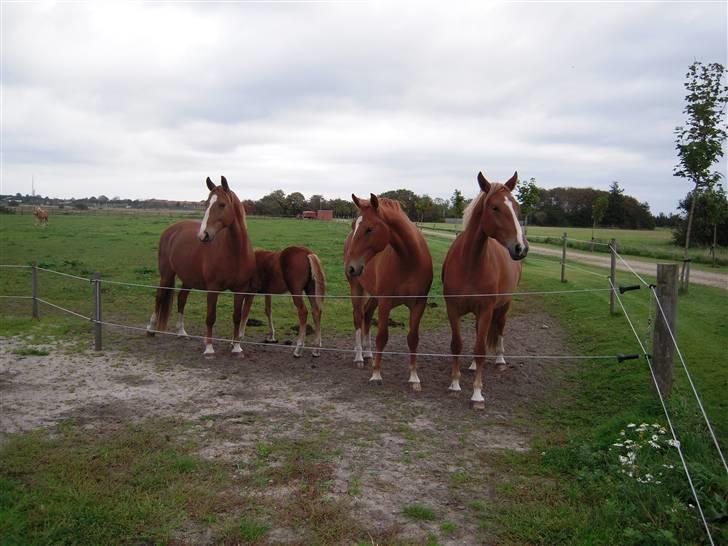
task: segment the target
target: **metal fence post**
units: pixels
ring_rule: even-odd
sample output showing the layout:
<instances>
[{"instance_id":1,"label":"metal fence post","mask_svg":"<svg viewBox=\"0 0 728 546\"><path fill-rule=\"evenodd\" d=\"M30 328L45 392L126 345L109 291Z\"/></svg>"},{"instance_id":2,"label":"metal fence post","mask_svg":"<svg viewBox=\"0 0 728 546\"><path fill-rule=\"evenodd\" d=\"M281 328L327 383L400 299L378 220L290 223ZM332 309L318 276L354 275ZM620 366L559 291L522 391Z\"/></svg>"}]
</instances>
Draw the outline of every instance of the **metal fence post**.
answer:
<instances>
[{"instance_id":1,"label":"metal fence post","mask_svg":"<svg viewBox=\"0 0 728 546\"><path fill-rule=\"evenodd\" d=\"M561 282L564 283L566 282L565 275L565 263L566 259L567 239L567 232L564 232L563 235L562 249L561 270Z\"/></svg>"},{"instance_id":2,"label":"metal fence post","mask_svg":"<svg viewBox=\"0 0 728 546\"><path fill-rule=\"evenodd\" d=\"M101 326L102 315L101 292L101 274L95 271L93 280L94 288L94 326L95 348L96 351L102 351L102 330Z\"/></svg>"},{"instance_id":3,"label":"metal fence post","mask_svg":"<svg viewBox=\"0 0 728 546\"><path fill-rule=\"evenodd\" d=\"M616 262L617 242L615 238L611 239L609 244L611 257L610 262L610 274L611 286L616 287ZM610 314L615 314L616 310L616 304L614 291L611 291L610 294L609 305L610 303Z\"/></svg>"},{"instance_id":4,"label":"metal fence post","mask_svg":"<svg viewBox=\"0 0 728 546\"><path fill-rule=\"evenodd\" d=\"M32 318L39 319L38 304L37 296L38 294L37 264L38 263L34 261L32 265Z\"/></svg>"},{"instance_id":5,"label":"metal fence post","mask_svg":"<svg viewBox=\"0 0 728 546\"><path fill-rule=\"evenodd\" d=\"M660 391L664 397L670 397L673 381L673 344L670 330L676 335L675 328L676 322L678 294L678 264L657 264L657 283L655 292L664 313L664 318L656 302L656 317L653 335L653 355L652 359L656 378Z\"/></svg>"}]
</instances>

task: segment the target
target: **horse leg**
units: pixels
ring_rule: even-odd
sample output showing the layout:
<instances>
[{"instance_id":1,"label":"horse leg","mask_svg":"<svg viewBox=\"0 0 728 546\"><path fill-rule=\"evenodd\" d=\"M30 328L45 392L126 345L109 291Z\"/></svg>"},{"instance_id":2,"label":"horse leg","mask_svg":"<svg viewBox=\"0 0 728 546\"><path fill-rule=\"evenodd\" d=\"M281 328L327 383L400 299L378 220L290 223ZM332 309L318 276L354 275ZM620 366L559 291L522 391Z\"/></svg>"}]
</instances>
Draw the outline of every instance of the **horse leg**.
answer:
<instances>
[{"instance_id":1,"label":"horse leg","mask_svg":"<svg viewBox=\"0 0 728 546\"><path fill-rule=\"evenodd\" d=\"M426 306L426 298L422 301L418 301L410 308L409 329L407 340L408 346L410 353L410 376L408 381L412 390L416 392L421 391L421 383L417 373L417 351L419 339L419 325Z\"/></svg>"},{"instance_id":2,"label":"horse leg","mask_svg":"<svg viewBox=\"0 0 728 546\"><path fill-rule=\"evenodd\" d=\"M176 326L177 334L179 336L189 337L185 329L184 324L184 309L186 305L187 299L189 295L189 289L185 289L184 284L183 287L178 294L178 318Z\"/></svg>"},{"instance_id":3,"label":"horse leg","mask_svg":"<svg viewBox=\"0 0 728 546\"><path fill-rule=\"evenodd\" d=\"M363 306L363 298L359 297L363 295L362 287L357 283L353 283L350 282L352 299L352 312L355 331L354 364L359 368L363 368L364 360L362 352L362 332L363 314L362 310Z\"/></svg>"},{"instance_id":4,"label":"horse leg","mask_svg":"<svg viewBox=\"0 0 728 546\"><path fill-rule=\"evenodd\" d=\"M470 365L468 369L470 371L475 371L477 368L476 362L475 358L473 358ZM478 324L478 320L476 315L475 324L475 337L476 341L479 335Z\"/></svg>"},{"instance_id":5,"label":"horse leg","mask_svg":"<svg viewBox=\"0 0 728 546\"><path fill-rule=\"evenodd\" d=\"M243 353L240 343L242 309L245 296L240 294L235 294L234 297L233 327L233 343L232 354L238 355Z\"/></svg>"},{"instance_id":6,"label":"horse leg","mask_svg":"<svg viewBox=\"0 0 728 546\"><path fill-rule=\"evenodd\" d=\"M382 353L388 341L388 327L389 315L392 307L390 299L382 299L378 305L379 309L378 320L378 331L376 339L376 353L374 357L374 362L372 375L370 381L380 384L382 383L381 368Z\"/></svg>"},{"instance_id":7,"label":"horse leg","mask_svg":"<svg viewBox=\"0 0 728 546\"><path fill-rule=\"evenodd\" d=\"M363 317L362 332L362 344L364 353L363 354L365 361L368 360L371 362L373 358L371 336L371 325L373 316L377 306L377 298L370 298L366 304Z\"/></svg>"},{"instance_id":8,"label":"horse leg","mask_svg":"<svg viewBox=\"0 0 728 546\"><path fill-rule=\"evenodd\" d=\"M478 318L478 331L484 335L477 335L475 346L475 359L477 367L473 384L473 394L470 401L471 408L477 410L485 410L485 400L482 394L483 384L483 373L485 365L486 341L486 337L485 333L487 333L493 316L493 309L491 307L480 311Z\"/></svg>"},{"instance_id":9,"label":"horse leg","mask_svg":"<svg viewBox=\"0 0 728 546\"><path fill-rule=\"evenodd\" d=\"M506 316L510 306L510 303L504 306L496 312L494 319L498 335L496 347L496 358L495 363L497 367L498 371L503 371L506 369L507 363L504 357L504 338L503 334L506 322Z\"/></svg>"},{"instance_id":10,"label":"horse leg","mask_svg":"<svg viewBox=\"0 0 728 546\"><path fill-rule=\"evenodd\" d=\"M451 329L451 353L453 358L451 376L451 383L448 389L452 392L458 392L462 390L459 383L460 374L459 357L462 350L461 322L460 317L456 309L448 304L448 317Z\"/></svg>"},{"instance_id":11,"label":"horse leg","mask_svg":"<svg viewBox=\"0 0 728 546\"><path fill-rule=\"evenodd\" d=\"M210 356L214 355L214 350L212 342L213 327L216 320L216 306L219 294L216 292L207 292L207 312L206 325L207 327L205 341L205 350L203 354L206 356Z\"/></svg>"},{"instance_id":12,"label":"horse leg","mask_svg":"<svg viewBox=\"0 0 728 546\"><path fill-rule=\"evenodd\" d=\"M245 333L250 312L253 303L254 297L253 295L246 295L244 301L242 309L241 325L239 328L239 338L241 342L244 340ZM242 355L242 349L241 351L241 357Z\"/></svg>"},{"instance_id":13,"label":"horse leg","mask_svg":"<svg viewBox=\"0 0 728 546\"><path fill-rule=\"evenodd\" d=\"M272 317L272 295L265 295L265 312L268 320L269 332L265 339L266 342L276 343L275 330Z\"/></svg>"},{"instance_id":14,"label":"horse leg","mask_svg":"<svg viewBox=\"0 0 728 546\"><path fill-rule=\"evenodd\" d=\"M314 348L312 352L312 357L319 357L321 352L320 349L322 345L321 334L321 325L322 307L316 298L315 294L309 294L309 301L314 321L315 333Z\"/></svg>"},{"instance_id":15,"label":"horse leg","mask_svg":"<svg viewBox=\"0 0 728 546\"><path fill-rule=\"evenodd\" d=\"M307 320L308 312L304 303L302 294L299 292L292 295L293 301L298 311L299 323L299 331L293 356L297 358L302 356L302 352L305 342Z\"/></svg>"}]
</instances>

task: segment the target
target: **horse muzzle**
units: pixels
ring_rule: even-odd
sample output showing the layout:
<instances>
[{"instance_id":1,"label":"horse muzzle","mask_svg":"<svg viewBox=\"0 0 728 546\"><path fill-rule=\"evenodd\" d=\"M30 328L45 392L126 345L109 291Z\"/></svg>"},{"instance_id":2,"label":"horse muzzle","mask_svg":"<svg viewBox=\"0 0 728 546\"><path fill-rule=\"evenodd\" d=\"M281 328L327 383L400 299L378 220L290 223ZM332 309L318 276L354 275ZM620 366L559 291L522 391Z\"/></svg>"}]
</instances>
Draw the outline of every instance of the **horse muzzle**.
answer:
<instances>
[{"instance_id":1,"label":"horse muzzle","mask_svg":"<svg viewBox=\"0 0 728 546\"><path fill-rule=\"evenodd\" d=\"M523 245L517 243L511 247L508 247L509 253L512 259L516 261L519 261L523 259L527 256L529 249L528 242Z\"/></svg>"},{"instance_id":2,"label":"horse muzzle","mask_svg":"<svg viewBox=\"0 0 728 546\"><path fill-rule=\"evenodd\" d=\"M363 272L364 268L364 262L357 263L351 262L345 266L345 272L348 277L353 278L360 276Z\"/></svg>"},{"instance_id":3,"label":"horse muzzle","mask_svg":"<svg viewBox=\"0 0 728 546\"><path fill-rule=\"evenodd\" d=\"M200 242L207 243L211 242L213 240L213 236L210 235L208 231L205 231L198 234L198 239Z\"/></svg>"}]
</instances>

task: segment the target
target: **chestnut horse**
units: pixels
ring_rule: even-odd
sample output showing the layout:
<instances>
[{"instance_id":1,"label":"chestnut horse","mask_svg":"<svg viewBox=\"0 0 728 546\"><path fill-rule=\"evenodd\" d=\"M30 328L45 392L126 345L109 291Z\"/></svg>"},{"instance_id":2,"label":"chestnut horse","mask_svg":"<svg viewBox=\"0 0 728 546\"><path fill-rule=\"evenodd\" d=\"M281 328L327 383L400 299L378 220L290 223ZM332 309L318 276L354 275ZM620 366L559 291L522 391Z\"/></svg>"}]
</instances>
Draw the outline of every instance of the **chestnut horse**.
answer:
<instances>
[{"instance_id":1,"label":"chestnut horse","mask_svg":"<svg viewBox=\"0 0 728 546\"><path fill-rule=\"evenodd\" d=\"M244 207L223 176L220 186L216 186L208 177L206 183L210 191L206 204L206 210L202 222L192 221L178 222L165 230L160 239L158 257L161 287L157 291L155 309L147 329L151 336L154 330L164 330L167 324L176 278L178 275L183 285L178 297L178 311L177 334L185 335L183 316L184 308L190 289L213 290L207 293L207 327L204 355L213 355L212 332L216 317L216 308L219 291L254 292L257 287L254 250L248 237ZM246 322L252 300L238 293L234 297L234 313L233 354L241 354L240 339L240 324Z\"/></svg>"},{"instance_id":2,"label":"chestnut horse","mask_svg":"<svg viewBox=\"0 0 728 546\"><path fill-rule=\"evenodd\" d=\"M453 243L443 263L442 278L448 316L452 332L451 347L453 358L450 391L460 391L459 379L460 375L459 358L462 348L460 317L471 312L476 318L475 364L476 370L471 406L475 409L484 409L485 401L482 395L482 380L486 350L496 350L496 365L505 366L503 339L506 316L512 300L511 295L475 297L465 296L475 294L497 294L513 292L517 288L522 272L521 260L528 254L528 244L523 234L518 218L520 207L512 194L517 182L517 172L505 184L489 183L480 172L477 178L482 192L467 206L463 217L463 230Z\"/></svg>"},{"instance_id":3,"label":"chestnut horse","mask_svg":"<svg viewBox=\"0 0 728 546\"><path fill-rule=\"evenodd\" d=\"M34 216L36 217L38 225L48 225L48 214L47 210L37 206L34 211Z\"/></svg>"},{"instance_id":4,"label":"chestnut horse","mask_svg":"<svg viewBox=\"0 0 728 546\"><path fill-rule=\"evenodd\" d=\"M372 359L370 328L375 309L379 307L378 330L372 375L370 381L381 383L381 367L382 353L388 340L388 325L390 310L402 304L409 308L409 329L407 340L410 353L410 373L409 382L414 392L422 389L416 369L416 355L419 339L419 324L426 306L427 297L433 278L432 257L422 234L406 215L397 201L381 198L371 194L369 202L352 194L352 198L359 211L359 215L352 224L352 230L346 240L344 248L345 273L351 289L355 335L355 352L354 361L359 367L363 367L364 358Z\"/></svg>"},{"instance_id":5,"label":"chestnut horse","mask_svg":"<svg viewBox=\"0 0 728 546\"><path fill-rule=\"evenodd\" d=\"M272 294L291 293L294 304L298 310L299 324L298 338L294 352L295 357L301 357L305 341L308 313L304 303L303 292L308 295L315 326L315 345L312 353L314 357L320 356L321 338L321 320L323 301L325 294L325 274L319 257L306 247L292 246L278 252L256 249L255 254L260 294L265 294L265 310L268 319L269 331L266 341L271 342L276 341L272 315Z\"/></svg>"}]
</instances>

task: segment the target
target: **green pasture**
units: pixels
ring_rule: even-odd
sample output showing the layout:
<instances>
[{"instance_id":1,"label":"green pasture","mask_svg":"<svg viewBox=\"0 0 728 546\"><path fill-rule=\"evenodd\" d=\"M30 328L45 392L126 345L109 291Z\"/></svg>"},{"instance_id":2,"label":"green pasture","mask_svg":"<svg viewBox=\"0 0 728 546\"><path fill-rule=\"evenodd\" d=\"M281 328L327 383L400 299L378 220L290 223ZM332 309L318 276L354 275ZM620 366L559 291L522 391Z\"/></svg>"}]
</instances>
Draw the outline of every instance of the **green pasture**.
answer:
<instances>
[{"instance_id":1,"label":"green pasture","mask_svg":"<svg viewBox=\"0 0 728 546\"><path fill-rule=\"evenodd\" d=\"M613 238L617 240L620 254L627 256L636 256L661 260L682 260L684 250L673 243L671 230L667 228L657 228L653 230L639 230L600 228L554 227L536 226L528 226L528 237L532 242L556 245L560 246L563 234L566 231L570 240L569 246L579 250L592 250L591 239L593 235L595 242L608 243ZM705 267L705 264L712 264L712 258L709 247L696 247L689 250L690 256L698 267ZM459 231L463 228L460 224L434 223L421 223L420 226L437 230ZM723 270L728 263L728 247L718 247L717 252L717 266ZM598 252L608 252L607 247L600 245L593 245L593 251Z\"/></svg>"},{"instance_id":2,"label":"green pasture","mask_svg":"<svg viewBox=\"0 0 728 546\"><path fill-rule=\"evenodd\" d=\"M584 360L555 372L564 375L564 388L531 407L535 437L532 451L484 455L481 464L502 469L503 480L489 484L499 502L486 506L475 503L466 508L486 539L505 544L707 544L674 447L641 453L641 475L661 473L659 482L642 483L623 473L614 444L630 423L667 425L643 359L618 363L614 360ZM209 493L224 490L223 468L195 457L180 423L165 445L145 440L153 431L135 429L91 443L68 430L52 437L41 432L14 436L0 447L0 536L10 537L8 544L130 542L168 542L170 529L183 525L185 517L209 518L220 498ZM27 217L0 216L0 263L28 264L36 260L40 266L86 277L100 270L104 279L156 285L156 247L159 234L175 217L55 216L49 228L34 228ZM728 330L728 292L695 285L678 303L678 340L724 451L728 444L728 369L725 365ZM604 355L639 352L639 347L622 313L609 317L607 292L515 297L515 313L545 312L557 319L569 336L563 354ZM684 376L677 362L674 392L669 406L716 542L728 543L728 484ZM348 294L341 261L343 241L349 228L347 223L249 218L249 231L256 246L275 249L297 243L311 247L325 263L329 294ZM30 321L30 301L0 299L0 336L21 335L29 349L52 336L69 340L86 349L92 345L90 324L41 306L41 322ZM558 260L535 255L527 258L522 286L524 292L607 287L602 268L567 269L567 284L559 283ZM152 290L105 284L103 293L105 318L138 326L145 325L153 306ZM40 297L89 316L91 310L90 284L40 272ZM241 519L219 521L219 541L256 543L267 527L252 510ZM655 306L644 288L621 296L640 336L650 345L649 327ZM323 336L351 333L350 301L326 301ZM164 468L162 476L176 487L160 490L143 505L133 504L140 486L136 480L148 468ZM80 479L99 456L124 457L136 462L139 474L130 477L127 462L117 462L118 471L97 481ZM30 295L30 276L26 269L0 271L0 295ZM191 334L204 332L204 296L191 295L186 327ZM353 542L352 523L336 513L337 528L316 543ZM281 298L274 310L280 335L296 322L290 298ZM441 293L439 270L450 240L428 238L435 263L434 295ZM446 327L442 300L432 299L439 306L426 310L424 330ZM220 297L217 335L230 335L231 298ZM60 520L78 522L73 534L48 522ZM265 327L248 328L248 338L262 339ZM410 518L424 518L424 510L402 507ZM627 273L618 273L618 283L633 284L637 281ZM251 316L264 320L261 302L256 303ZM634 232L654 236L655 246L664 232ZM393 319L407 321L401 309ZM265 460L271 448L265 446L260 457ZM62 482L69 472L73 483ZM103 527L112 520L117 528ZM541 228L528 228L535 236ZM123 454L113 454L123 444ZM327 480L316 478L322 488Z\"/></svg>"}]
</instances>

